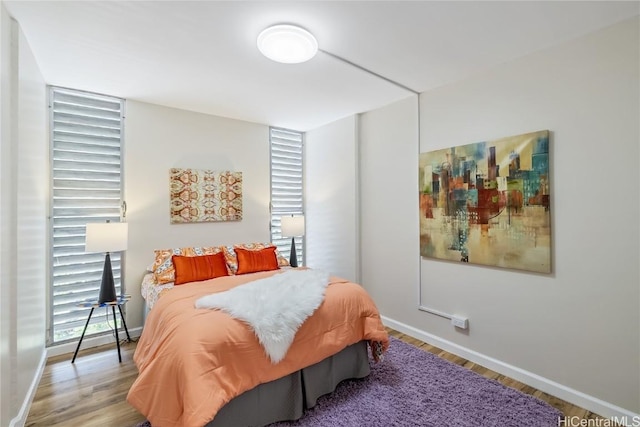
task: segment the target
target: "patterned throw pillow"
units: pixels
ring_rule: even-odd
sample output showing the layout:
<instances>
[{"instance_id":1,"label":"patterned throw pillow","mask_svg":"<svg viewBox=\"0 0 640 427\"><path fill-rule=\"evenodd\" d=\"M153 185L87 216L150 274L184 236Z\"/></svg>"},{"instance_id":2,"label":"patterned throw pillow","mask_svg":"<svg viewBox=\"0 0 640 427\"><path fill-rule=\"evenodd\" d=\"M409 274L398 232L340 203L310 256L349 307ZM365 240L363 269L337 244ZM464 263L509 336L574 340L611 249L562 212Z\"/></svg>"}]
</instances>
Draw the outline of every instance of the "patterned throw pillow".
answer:
<instances>
[{"instance_id":1,"label":"patterned throw pillow","mask_svg":"<svg viewBox=\"0 0 640 427\"><path fill-rule=\"evenodd\" d=\"M175 281L175 271L172 259L173 255L189 256L193 257L194 256L211 255L222 252L222 247L218 246L213 247L192 247L178 248L159 250L155 250L155 261L153 267L154 274L157 284L161 285Z\"/></svg>"},{"instance_id":2,"label":"patterned throw pillow","mask_svg":"<svg viewBox=\"0 0 640 427\"><path fill-rule=\"evenodd\" d=\"M155 277L153 273L149 273L144 276L143 281L141 285L141 293L146 302L148 310L152 309L159 297L167 291L174 287L174 283L172 282L160 285L156 281Z\"/></svg>"},{"instance_id":3,"label":"patterned throw pillow","mask_svg":"<svg viewBox=\"0 0 640 427\"><path fill-rule=\"evenodd\" d=\"M248 243L244 244L239 244L231 246L222 246L227 264L227 265L231 274L236 274L238 268L238 264L236 255L234 249L237 248L249 250L261 250L266 248L275 247L272 243ZM276 248L276 254L278 262L278 267L280 268L289 266L289 261L280 254Z\"/></svg>"}]
</instances>

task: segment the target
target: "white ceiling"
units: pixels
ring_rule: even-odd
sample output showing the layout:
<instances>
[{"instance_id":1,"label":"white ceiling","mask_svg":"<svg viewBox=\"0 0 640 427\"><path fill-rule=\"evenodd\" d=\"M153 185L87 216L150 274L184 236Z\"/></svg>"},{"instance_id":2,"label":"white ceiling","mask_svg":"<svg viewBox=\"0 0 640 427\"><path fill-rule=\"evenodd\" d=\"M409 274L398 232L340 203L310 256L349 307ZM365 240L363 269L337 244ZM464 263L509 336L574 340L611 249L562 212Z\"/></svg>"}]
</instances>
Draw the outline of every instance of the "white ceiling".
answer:
<instances>
[{"instance_id":1,"label":"white ceiling","mask_svg":"<svg viewBox=\"0 0 640 427\"><path fill-rule=\"evenodd\" d=\"M8 11L19 23L35 55L47 83L173 107L305 131L349 115L379 107L411 95L406 91L321 52L308 63L289 65L275 63L261 56L256 47L256 37L261 30L274 23L293 23L305 27L317 37L320 48L420 92L450 83L530 53L594 31L639 14L640 1L535 2L369 1L284 2L266 1L245 2L185 1L5 1Z\"/></svg>"}]
</instances>

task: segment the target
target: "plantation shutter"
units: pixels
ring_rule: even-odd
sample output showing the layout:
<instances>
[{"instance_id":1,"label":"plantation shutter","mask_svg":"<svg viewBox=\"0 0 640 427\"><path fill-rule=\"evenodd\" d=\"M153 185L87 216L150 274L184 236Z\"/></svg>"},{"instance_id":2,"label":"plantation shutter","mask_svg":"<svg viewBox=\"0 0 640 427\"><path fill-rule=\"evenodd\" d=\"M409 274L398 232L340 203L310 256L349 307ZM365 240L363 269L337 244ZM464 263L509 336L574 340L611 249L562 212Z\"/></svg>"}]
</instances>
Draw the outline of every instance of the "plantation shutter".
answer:
<instances>
[{"instance_id":1,"label":"plantation shutter","mask_svg":"<svg viewBox=\"0 0 640 427\"><path fill-rule=\"evenodd\" d=\"M303 215L303 133L295 131L275 128L270 128L271 176L271 241L277 246L279 250L288 260L291 248L291 237L283 238L281 234L281 216L286 215ZM304 265L304 237L295 237L299 265Z\"/></svg>"},{"instance_id":2,"label":"plantation shutter","mask_svg":"<svg viewBox=\"0 0 640 427\"><path fill-rule=\"evenodd\" d=\"M105 253L85 253L85 224L93 222L119 222L121 218L122 192L122 164L121 160L123 100L115 98L67 89L52 87L50 91L52 164L51 243L51 296L49 342L55 343L79 337L87 319L89 308L77 307L81 301L98 297L105 257ZM94 310L88 333L108 332L113 326L113 318L108 325L105 318L106 308ZM117 294L121 292L121 252L110 254Z\"/></svg>"}]
</instances>

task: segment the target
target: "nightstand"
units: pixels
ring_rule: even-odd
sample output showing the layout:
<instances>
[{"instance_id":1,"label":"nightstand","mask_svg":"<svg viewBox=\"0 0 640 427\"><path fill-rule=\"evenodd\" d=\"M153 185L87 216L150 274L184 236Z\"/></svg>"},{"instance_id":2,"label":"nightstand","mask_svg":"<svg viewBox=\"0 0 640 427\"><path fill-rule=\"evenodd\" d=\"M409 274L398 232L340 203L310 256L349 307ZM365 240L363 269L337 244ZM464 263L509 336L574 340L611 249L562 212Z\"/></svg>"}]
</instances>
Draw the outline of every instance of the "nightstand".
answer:
<instances>
[{"instance_id":1,"label":"nightstand","mask_svg":"<svg viewBox=\"0 0 640 427\"><path fill-rule=\"evenodd\" d=\"M91 307L88 318L79 341L72 360L71 363L74 363L93 313L96 308L111 306L112 310L115 328L115 334L118 352L119 362L122 362L116 317L115 307L117 306L121 316L122 324L125 330L128 341L131 341L121 307L131 299L131 295L122 295L117 297L117 300L110 302L98 303L97 299L92 299L79 303L78 306L83 307Z\"/></svg>"}]
</instances>

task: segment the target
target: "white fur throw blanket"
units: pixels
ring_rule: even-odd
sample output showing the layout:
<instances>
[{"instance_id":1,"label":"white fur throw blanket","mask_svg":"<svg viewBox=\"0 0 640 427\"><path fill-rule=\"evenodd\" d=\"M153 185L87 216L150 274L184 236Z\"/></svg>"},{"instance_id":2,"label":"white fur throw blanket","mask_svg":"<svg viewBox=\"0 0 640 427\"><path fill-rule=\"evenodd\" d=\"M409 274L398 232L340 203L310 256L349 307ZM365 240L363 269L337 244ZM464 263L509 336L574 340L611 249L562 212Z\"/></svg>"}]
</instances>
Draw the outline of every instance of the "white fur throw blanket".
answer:
<instances>
[{"instance_id":1,"label":"white fur throw blanket","mask_svg":"<svg viewBox=\"0 0 640 427\"><path fill-rule=\"evenodd\" d=\"M196 308L220 309L235 318L246 322L251 326L273 364L280 362L285 356L298 329L323 301L326 288L329 282L329 274L318 270L293 270L238 286L230 290L201 297L195 303Z\"/></svg>"}]
</instances>

